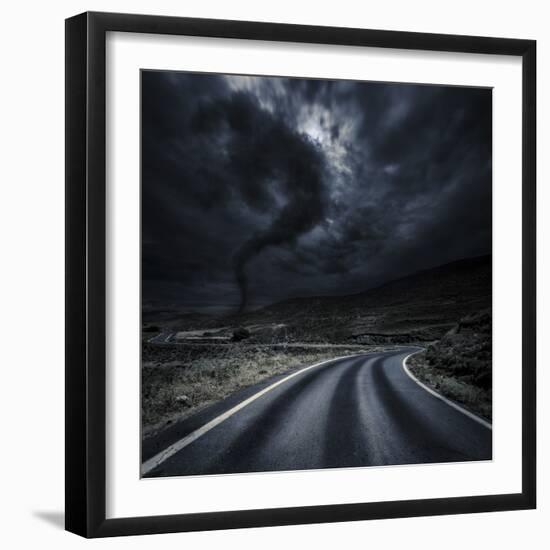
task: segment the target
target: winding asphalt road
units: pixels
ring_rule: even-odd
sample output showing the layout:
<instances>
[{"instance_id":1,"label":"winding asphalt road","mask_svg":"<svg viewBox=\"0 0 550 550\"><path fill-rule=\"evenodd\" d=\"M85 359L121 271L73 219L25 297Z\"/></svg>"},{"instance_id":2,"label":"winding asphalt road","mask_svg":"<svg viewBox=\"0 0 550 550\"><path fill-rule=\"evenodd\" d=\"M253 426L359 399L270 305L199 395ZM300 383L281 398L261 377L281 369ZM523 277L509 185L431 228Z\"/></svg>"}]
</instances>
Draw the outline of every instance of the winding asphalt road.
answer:
<instances>
[{"instance_id":1,"label":"winding asphalt road","mask_svg":"<svg viewBox=\"0 0 550 550\"><path fill-rule=\"evenodd\" d=\"M331 361L295 372L293 376L283 375L243 391L145 441L142 447L142 474L146 477L215 474L270 471L485 460L492 459L492 431L489 425L467 415L430 393L409 376L403 366L404 359L419 348L402 348L396 351L377 352Z\"/></svg>"}]
</instances>

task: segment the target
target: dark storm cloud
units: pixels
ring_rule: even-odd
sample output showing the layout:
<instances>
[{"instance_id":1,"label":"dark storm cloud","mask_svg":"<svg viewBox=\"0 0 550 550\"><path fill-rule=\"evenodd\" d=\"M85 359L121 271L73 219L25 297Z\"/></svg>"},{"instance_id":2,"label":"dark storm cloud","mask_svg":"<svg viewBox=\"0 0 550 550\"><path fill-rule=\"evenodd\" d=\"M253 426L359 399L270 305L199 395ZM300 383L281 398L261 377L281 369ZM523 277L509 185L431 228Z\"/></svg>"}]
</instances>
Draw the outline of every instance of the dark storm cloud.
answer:
<instances>
[{"instance_id":1,"label":"dark storm cloud","mask_svg":"<svg viewBox=\"0 0 550 550\"><path fill-rule=\"evenodd\" d=\"M234 259L236 279L240 287L241 295L240 311L244 310L247 304L248 283L245 269L249 261L269 246L294 245L299 236L315 227L323 218L326 200L323 181L323 157L314 145L304 136L299 135L279 118L258 107L257 101L243 92L235 92L225 100L208 100L200 106L193 118L192 128L200 135L206 132L225 132L228 136L226 140L228 159L226 174L230 173L234 182L238 182L241 195L249 207L264 211L273 209L274 213L267 227L252 234L237 251ZM284 204L279 208L273 208L275 191L284 196Z\"/></svg>"},{"instance_id":2,"label":"dark storm cloud","mask_svg":"<svg viewBox=\"0 0 550 550\"><path fill-rule=\"evenodd\" d=\"M397 276L464 257L488 253L491 249L491 114L492 107L490 90L431 86L153 72L142 73L143 260L144 302L169 302L194 309L246 306L248 293L251 307L296 295L343 294L359 291Z\"/></svg>"}]
</instances>

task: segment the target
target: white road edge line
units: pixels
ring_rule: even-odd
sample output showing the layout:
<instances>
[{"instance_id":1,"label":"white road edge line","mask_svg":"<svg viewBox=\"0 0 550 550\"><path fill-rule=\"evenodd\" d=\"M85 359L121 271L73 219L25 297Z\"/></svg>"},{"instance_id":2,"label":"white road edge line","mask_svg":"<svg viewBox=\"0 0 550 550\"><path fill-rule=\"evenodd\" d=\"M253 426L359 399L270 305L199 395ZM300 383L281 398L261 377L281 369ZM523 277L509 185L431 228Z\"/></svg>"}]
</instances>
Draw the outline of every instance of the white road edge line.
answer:
<instances>
[{"instance_id":1,"label":"white road edge line","mask_svg":"<svg viewBox=\"0 0 550 550\"><path fill-rule=\"evenodd\" d=\"M471 412L463 408L456 403L446 398L423 383L413 375L407 366L407 360L413 355L423 350L418 350L407 355L403 360L402 366L406 374L416 383L425 390L448 405L467 416L478 423L490 430L492 430L492 424Z\"/></svg>"},{"instance_id":2,"label":"white road edge line","mask_svg":"<svg viewBox=\"0 0 550 550\"><path fill-rule=\"evenodd\" d=\"M267 387L243 401L227 411L168 447L142 464L141 469L142 476L145 475L169 458L227 419L234 415L234 414L254 401L285 382L309 370L331 362L368 354L368 352L343 356L329 359L304 368L291 374Z\"/></svg>"}]
</instances>

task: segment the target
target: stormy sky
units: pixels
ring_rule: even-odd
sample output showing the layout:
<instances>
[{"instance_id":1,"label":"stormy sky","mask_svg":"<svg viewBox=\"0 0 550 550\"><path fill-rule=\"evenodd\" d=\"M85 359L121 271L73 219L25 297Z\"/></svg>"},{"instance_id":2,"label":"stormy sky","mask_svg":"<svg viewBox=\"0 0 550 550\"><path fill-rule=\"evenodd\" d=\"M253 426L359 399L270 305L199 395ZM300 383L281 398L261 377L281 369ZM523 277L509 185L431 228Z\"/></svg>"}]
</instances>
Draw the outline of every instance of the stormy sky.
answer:
<instances>
[{"instance_id":1,"label":"stormy sky","mask_svg":"<svg viewBox=\"0 0 550 550\"><path fill-rule=\"evenodd\" d=\"M421 269L491 252L492 96L489 89L421 85L142 71L142 267L144 307L171 307L186 311L217 312L249 309L296 296L351 294Z\"/></svg>"}]
</instances>

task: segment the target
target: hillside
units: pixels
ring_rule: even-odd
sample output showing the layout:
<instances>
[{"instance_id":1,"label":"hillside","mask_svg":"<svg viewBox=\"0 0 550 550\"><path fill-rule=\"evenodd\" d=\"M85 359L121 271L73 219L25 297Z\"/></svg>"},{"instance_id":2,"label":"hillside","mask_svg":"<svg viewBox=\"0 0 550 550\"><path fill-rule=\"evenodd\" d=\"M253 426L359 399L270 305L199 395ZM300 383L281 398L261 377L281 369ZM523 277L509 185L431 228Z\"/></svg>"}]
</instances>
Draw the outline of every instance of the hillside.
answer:
<instances>
[{"instance_id":1,"label":"hillside","mask_svg":"<svg viewBox=\"0 0 550 550\"><path fill-rule=\"evenodd\" d=\"M225 318L225 324L279 327L275 331L289 341L314 342L354 342L362 344L401 343L439 339L463 317L491 307L491 290L492 268L490 255L458 261L416 273L355 295L300 298L283 301L253 312ZM272 340L276 337L272 328L264 334L260 329L252 333L255 339L267 338Z\"/></svg>"},{"instance_id":2,"label":"hillside","mask_svg":"<svg viewBox=\"0 0 550 550\"><path fill-rule=\"evenodd\" d=\"M492 416L492 316L490 308L464 317L438 341L430 344L425 351L415 355L411 358L409 365L413 373L425 383L450 398L463 404L469 409L490 420Z\"/></svg>"}]
</instances>

